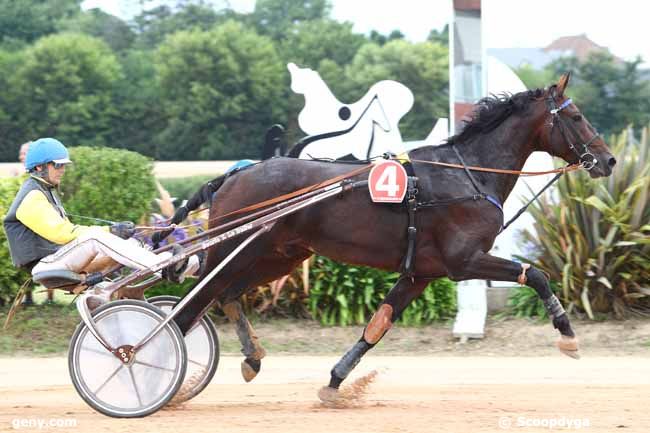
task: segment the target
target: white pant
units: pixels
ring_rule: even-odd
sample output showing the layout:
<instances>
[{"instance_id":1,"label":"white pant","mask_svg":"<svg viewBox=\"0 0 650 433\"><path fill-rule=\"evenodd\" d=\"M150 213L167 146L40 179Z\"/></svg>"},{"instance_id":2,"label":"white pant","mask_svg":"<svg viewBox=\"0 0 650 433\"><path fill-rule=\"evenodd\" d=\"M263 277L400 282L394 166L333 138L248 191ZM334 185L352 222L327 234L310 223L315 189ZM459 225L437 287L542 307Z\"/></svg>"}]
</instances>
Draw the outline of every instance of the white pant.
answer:
<instances>
[{"instance_id":1,"label":"white pant","mask_svg":"<svg viewBox=\"0 0 650 433\"><path fill-rule=\"evenodd\" d=\"M66 269L75 272L105 272L120 265L139 270L150 268L171 257L172 252L165 252L157 254L139 246L138 242L134 239L125 240L99 228L94 227L84 231L79 237L65 245L56 252L43 258L39 262L32 270L32 274L45 271Z\"/></svg>"}]
</instances>

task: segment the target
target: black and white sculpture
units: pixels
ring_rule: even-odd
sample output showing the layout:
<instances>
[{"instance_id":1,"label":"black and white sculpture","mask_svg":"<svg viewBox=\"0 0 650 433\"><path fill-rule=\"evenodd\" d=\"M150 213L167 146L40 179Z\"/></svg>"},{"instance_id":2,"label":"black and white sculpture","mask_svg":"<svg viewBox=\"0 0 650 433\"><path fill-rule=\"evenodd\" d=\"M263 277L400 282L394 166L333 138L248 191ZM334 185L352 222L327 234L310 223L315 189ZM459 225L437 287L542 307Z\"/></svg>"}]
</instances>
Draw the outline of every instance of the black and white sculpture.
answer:
<instances>
[{"instance_id":1,"label":"black and white sculpture","mask_svg":"<svg viewBox=\"0 0 650 433\"><path fill-rule=\"evenodd\" d=\"M290 62L288 68L291 75L291 89L296 93L304 95L305 105L298 117L299 126L307 136L293 148L290 155L305 159L315 158L364 160L387 152L400 153L406 150L398 126L400 119L412 108L414 99L411 91L401 83L390 80L381 81L373 85L359 101L351 104L345 104L339 101L316 71L308 68L301 68Z\"/></svg>"}]
</instances>

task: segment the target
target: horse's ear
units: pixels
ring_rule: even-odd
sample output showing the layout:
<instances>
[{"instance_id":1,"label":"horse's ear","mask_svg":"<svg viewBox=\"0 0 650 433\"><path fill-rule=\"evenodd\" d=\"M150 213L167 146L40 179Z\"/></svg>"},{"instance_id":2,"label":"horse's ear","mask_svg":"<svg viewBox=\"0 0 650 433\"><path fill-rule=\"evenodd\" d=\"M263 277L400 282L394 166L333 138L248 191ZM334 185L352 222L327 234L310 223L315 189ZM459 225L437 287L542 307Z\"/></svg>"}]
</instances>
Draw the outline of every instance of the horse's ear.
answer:
<instances>
[{"instance_id":1,"label":"horse's ear","mask_svg":"<svg viewBox=\"0 0 650 433\"><path fill-rule=\"evenodd\" d=\"M563 94L569 82L571 74L571 72L566 72L568 73L563 74L558 81L557 86L557 92L558 96L563 96Z\"/></svg>"}]
</instances>

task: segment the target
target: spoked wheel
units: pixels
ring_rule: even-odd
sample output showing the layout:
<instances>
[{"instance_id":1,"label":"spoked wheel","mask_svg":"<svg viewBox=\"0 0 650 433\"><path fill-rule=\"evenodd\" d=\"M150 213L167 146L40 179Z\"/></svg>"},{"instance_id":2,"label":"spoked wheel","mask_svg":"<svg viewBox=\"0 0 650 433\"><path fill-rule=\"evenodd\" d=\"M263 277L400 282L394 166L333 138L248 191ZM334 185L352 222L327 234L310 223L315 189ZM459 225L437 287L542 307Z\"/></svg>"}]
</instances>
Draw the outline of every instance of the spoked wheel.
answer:
<instances>
[{"instance_id":1,"label":"spoked wheel","mask_svg":"<svg viewBox=\"0 0 650 433\"><path fill-rule=\"evenodd\" d=\"M185 336L185 341L188 357L187 372L182 386L173 399L171 403L179 403L189 400L202 392L212 379L217 369L220 355L218 338L216 328L213 321L205 314ZM169 313L181 298L174 296L161 295L146 299L149 303L159 308L165 313Z\"/></svg>"},{"instance_id":2,"label":"spoked wheel","mask_svg":"<svg viewBox=\"0 0 650 433\"><path fill-rule=\"evenodd\" d=\"M155 336L135 353L130 362L126 363L110 352L94 337L85 323L78 325L71 339L68 356L70 377L78 393L94 409L108 416L126 418L147 416L164 406L176 393L183 383L187 366L187 354L183 336L175 322L171 321ZM112 348L128 348L138 343L165 319L165 314L159 309L143 301L131 300L118 300L103 305L92 313L98 330Z\"/></svg>"}]
</instances>

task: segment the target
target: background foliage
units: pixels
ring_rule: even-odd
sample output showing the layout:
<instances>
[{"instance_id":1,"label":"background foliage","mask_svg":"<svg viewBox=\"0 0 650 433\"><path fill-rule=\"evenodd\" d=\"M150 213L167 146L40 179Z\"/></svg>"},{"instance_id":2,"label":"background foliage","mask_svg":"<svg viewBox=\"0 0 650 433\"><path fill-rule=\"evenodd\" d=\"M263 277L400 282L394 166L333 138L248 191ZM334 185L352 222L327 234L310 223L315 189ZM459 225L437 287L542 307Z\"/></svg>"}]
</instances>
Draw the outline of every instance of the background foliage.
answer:
<instances>
[{"instance_id":1,"label":"background foliage","mask_svg":"<svg viewBox=\"0 0 650 433\"><path fill-rule=\"evenodd\" d=\"M343 103L354 103L378 79L397 79L409 86L416 96L415 107L401 124L405 138L426 138L437 117L447 116L448 54L446 33L433 31L428 42L413 45L397 30L385 36L375 31L367 35L354 32L350 22L337 22L330 17L331 5L328 0L258 0L252 13L235 13L226 1L182 0L162 0L127 22L96 9L81 11L80 0L0 0L0 145L0 161L16 161L19 144L44 136L56 136L67 145L104 146L133 150L156 159L175 160L260 158L265 130L277 122L285 126L289 145L302 137L296 120L304 99L291 91L287 62L317 70Z\"/></svg>"},{"instance_id":2,"label":"background foliage","mask_svg":"<svg viewBox=\"0 0 650 433\"><path fill-rule=\"evenodd\" d=\"M326 258L317 256L311 272L312 286L309 293L309 310L314 318L326 325L339 325L366 324L377 309L384 297L399 278L398 273L389 273L371 268L343 265ZM420 325L452 317L456 310L456 285L447 279L439 279L429 284L421 296L411 303L403 313L400 322L406 325Z\"/></svg>"},{"instance_id":3,"label":"background foliage","mask_svg":"<svg viewBox=\"0 0 650 433\"><path fill-rule=\"evenodd\" d=\"M8 84L15 92L15 100L12 108L15 112L14 118L17 127L23 127L24 137L56 137L63 142L72 145L83 143L89 145L102 145L110 142L109 137L117 109L114 105L113 96L113 86L122 79L121 66L107 45L102 40L79 34L58 34L45 37L26 49L17 70L11 75Z\"/></svg>"},{"instance_id":4,"label":"background foliage","mask_svg":"<svg viewBox=\"0 0 650 433\"><path fill-rule=\"evenodd\" d=\"M283 109L280 98L283 86L283 69L272 43L235 21L229 21L209 31L178 32L167 38L157 51L155 63L162 93L161 106L169 121L167 127L159 134L157 159L174 159L179 152L193 159L233 159L240 156L257 157L262 145L265 131L279 115Z\"/></svg>"}]
</instances>

